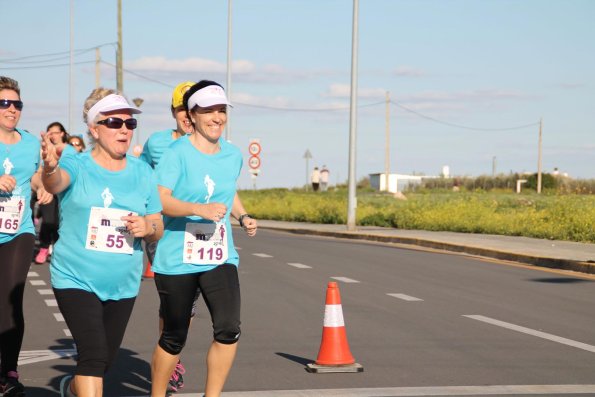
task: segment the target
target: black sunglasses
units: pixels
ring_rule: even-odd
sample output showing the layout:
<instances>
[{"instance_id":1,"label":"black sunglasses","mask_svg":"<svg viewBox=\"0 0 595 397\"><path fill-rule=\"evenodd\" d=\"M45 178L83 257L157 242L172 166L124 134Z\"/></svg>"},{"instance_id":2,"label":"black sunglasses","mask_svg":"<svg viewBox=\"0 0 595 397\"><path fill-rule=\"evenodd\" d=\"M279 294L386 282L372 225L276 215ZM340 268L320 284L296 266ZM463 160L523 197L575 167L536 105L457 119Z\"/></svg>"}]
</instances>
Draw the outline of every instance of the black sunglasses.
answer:
<instances>
[{"instance_id":1,"label":"black sunglasses","mask_svg":"<svg viewBox=\"0 0 595 397\"><path fill-rule=\"evenodd\" d=\"M0 109L7 109L12 105L10 104L14 105L15 109L20 110L18 111L22 110L23 106L23 101L19 100L0 99Z\"/></svg>"},{"instance_id":2,"label":"black sunglasses","mask_svg":"<svg viewBox=\"0 0 595 397\"><path fill-rule=\"evenodd\" d=\"M110 117L103 120L98 121L96 124L104 125L108 128L113 129L117 129L121 128L124 123L127 129L134 130L137 126L137 119L132 118L125 120L118 118L114 117Z\"/></svg>"}]
</instances>

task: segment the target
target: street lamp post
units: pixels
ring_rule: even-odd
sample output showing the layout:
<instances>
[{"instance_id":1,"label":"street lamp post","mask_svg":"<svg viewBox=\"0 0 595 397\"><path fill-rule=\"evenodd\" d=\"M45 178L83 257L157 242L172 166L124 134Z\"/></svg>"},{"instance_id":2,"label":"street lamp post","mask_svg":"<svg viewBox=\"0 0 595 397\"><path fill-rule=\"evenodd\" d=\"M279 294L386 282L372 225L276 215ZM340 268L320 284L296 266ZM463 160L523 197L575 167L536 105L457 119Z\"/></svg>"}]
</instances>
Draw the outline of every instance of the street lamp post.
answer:
<instances>
[{"instance_id":1,"label":"street lamp post","mask_svg":"<svg viewBox=\"0 0 595 397\"><path fill-rule=\"evenodd\" d=\"M356 209L357 205L356 192L356 131L357 99L357 66L358 44L358 0L353 0L353 19L351 72L350 130L349 139L349 158L348 181L348 202L347 229L351 231L355 230L356 220Z\"/></svg>"},{"instance_id":2,"label":"street lamp post","mask_svg":"<svg viewBox=\"0 0 595 397\"><path fill-rule=\"evenodd\" d=\"M309 159L313 158L312 157L312 155L308 148L302 157L306 160L306 191L310 190L309 189Z\"/></svg>"}]
</instances>

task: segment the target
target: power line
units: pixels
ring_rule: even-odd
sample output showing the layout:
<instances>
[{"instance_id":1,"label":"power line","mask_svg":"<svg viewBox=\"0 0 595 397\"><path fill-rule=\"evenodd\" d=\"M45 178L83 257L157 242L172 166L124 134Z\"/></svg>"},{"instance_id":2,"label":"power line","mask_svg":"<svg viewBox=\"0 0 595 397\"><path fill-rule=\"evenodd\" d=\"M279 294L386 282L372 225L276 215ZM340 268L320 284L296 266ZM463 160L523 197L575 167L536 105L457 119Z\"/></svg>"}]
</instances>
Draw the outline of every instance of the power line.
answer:
<instances>
[{"instance_id":1,"label":"power line","mask_svg":"<svg viewBox=\"0 0 595 397\"><path fill-rule=\"evenodd\" d=\"M27 59L47 57L51 57L63 55L68 55L71 51L64 51L62 52L52 53L32 55L23 57L13 58L4 59L0 58L0 63L20 63L20 61ZM115 44L115 42L110 42L83 49L75 50L76 53L79 54L85 53L96 49L102 47ZM30 61L33 62L44 62L42 61Z\"/></svg>"},{"instance_id":2,"label":"power line","mask_svg":"<svg viewBox=\"0 0 595 397\"><path fill-rule=\"evenodd\" d=\"M51 68L69 66L69 63L64 63L62 64L47 65L33 66L26 66L4 67L0 67L0 70L14 70L19 69L17 70L28 69L40 69ZM80 62L73 63L77 65L82 64L94 63L96 61L80 61Z\"/></svg>"},{"instance_id":3,"label":"power line","mask_svg":"<svg viewBox=\"0 0 595 397\"><path fill-rule=\"evenodd\" d=\"M349 110L349 106L340 107L318 108L298 108L278 107L262 105L257 105L244 103L235 101L235 103L240 104L244 106L264 109L284 111L309 112L325 112L330 111ZM385 103L384 101L382 102L377 102L363 105L359 105L358 108L363 107L377 106L377 105Z\"/></svg>"},{"instance_id":4,"label":"power line","mask_svg":"<svg viewBox=\"0 0 595 397\"><path fill-rule=\"evenodd\" d=\"M165 86L169 88L174 88L175 86L155 79L151 78L145 76L127 69L123 69L124 72L134 75L143 79L149 81ZM117 66L113 64L105 61L101 60L101 62L114 68Z\"/></svg>"},{"instance_id":5,"label":"power line","mask_svg":"<svg viewBox=\"0 0 595 397\"><path fill-rule=\"evenodd\" d=\"M533 126L539 125L539 122L530 123L513 127L499 128L488 128L470 127L443 121L437 119L423 114L408 108L396 102L391 100L390 103L404 110L414 114L422 118L430 120L437 123L453 127L464 129L480 131L505 131L522 129L527 128Z\"/></svg>"}]
</instances>

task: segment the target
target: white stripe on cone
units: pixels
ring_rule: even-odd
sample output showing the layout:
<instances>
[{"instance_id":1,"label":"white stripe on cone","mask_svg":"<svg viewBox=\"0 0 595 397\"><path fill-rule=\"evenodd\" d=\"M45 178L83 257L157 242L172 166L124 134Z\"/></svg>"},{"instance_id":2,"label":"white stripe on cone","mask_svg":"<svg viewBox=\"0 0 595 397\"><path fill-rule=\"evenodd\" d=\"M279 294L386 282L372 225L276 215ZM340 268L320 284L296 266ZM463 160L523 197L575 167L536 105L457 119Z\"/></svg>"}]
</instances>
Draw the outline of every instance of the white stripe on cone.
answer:
<instances>
[{"instance_id":1,"label":"white stripe on cone","mask_svg":"<svg viewBox=\"0 0 595 397\"><path fill-rule=\"evenodd\" d=\"M341 304L333 305L329 305L325 305L324 323L324 327L345 327Z\"/></svg>"}]
</instances>

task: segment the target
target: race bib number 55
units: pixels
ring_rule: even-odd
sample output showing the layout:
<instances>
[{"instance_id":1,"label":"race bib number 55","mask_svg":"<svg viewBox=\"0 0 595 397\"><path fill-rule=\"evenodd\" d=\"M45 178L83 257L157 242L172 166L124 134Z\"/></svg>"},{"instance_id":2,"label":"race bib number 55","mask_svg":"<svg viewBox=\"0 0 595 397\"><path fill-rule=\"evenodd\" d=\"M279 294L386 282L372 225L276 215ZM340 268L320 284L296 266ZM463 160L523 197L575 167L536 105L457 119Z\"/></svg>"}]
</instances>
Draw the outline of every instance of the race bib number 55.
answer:
<instances>
[{"instance_id":1,"label":"race bib number 55","mask_svg":"<svg viewBox=\"0 0 595 397\"><path fill-rule=\"evenodd\" d=\"M90 213L86 243L86 249L107 252L122 254L133 254L133 249L134 237L126 230L125 222L120 219L124 216L138 215L136 213L119 209L113 209L97 207L92 207Z\"/></svg>"}]
</instances>

